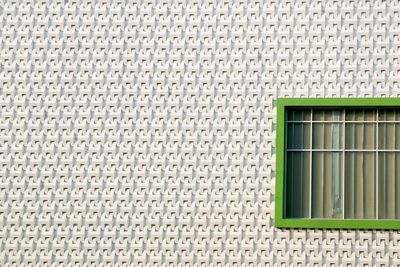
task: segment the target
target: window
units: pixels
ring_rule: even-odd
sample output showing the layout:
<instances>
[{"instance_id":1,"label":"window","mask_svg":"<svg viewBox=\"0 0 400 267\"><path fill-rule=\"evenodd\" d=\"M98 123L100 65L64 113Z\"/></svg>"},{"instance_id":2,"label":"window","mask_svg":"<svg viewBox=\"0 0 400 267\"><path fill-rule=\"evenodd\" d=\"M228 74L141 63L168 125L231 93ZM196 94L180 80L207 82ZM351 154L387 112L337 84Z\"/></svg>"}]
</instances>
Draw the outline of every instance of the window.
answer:
<instances>
[{"instance_id":1,"label":"window","mask_svg":"<svg viewBox=\"0 0 400 267\"><path fill-rule=\"evenodd\" d=\"M379 99L366 98L362 99L286 99L278 99L277 134L276 224L279 227L351 228L396 229L400 229L400 99L395 98Z\"/></svg>"}]
</instances>

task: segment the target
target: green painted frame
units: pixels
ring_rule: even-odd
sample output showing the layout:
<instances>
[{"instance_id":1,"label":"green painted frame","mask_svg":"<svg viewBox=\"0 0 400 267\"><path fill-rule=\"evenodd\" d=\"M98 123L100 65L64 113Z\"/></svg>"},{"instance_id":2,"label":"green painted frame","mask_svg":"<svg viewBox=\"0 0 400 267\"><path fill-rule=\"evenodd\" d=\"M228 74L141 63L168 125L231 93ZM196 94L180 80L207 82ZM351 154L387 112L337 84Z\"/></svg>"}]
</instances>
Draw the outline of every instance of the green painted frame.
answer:
<instances>
[{"instance_id":1,"label":"green painted frame","mask_svg":"<svg viewBox=\"0 0 400 267\"><path fill-rule=\"evenodd\" d=\"M285 119L285 111L287 107L375 107L400 107L400 98L277 98L277 105L276 160L275 217L275 227L282 228L317 228L356 229L385 229L400 230L400 220L375 219L375 220L368 219L364 220L340 219L294 219L284 218L285 174Z\"/></svg>"}]
</instances>

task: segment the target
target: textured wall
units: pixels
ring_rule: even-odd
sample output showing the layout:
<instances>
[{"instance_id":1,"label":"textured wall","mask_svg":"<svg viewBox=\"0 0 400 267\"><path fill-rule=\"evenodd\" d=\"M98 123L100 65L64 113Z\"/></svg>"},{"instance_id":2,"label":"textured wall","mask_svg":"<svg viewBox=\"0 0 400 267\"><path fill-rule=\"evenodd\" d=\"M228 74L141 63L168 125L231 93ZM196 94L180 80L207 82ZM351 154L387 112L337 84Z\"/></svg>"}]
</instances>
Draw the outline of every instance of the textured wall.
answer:
<instances>
[{"instance_id":1,"label":"textured wall","mask_svg":"<svg viewBox=\"0 0 400 267\"><path fill-rule=\"evenodd\" d=\"M275 144L275 101L277 97L292 96L322 97L339 96L399 96L400 60L400 7L397 2L311 1L215 1L139 1L32 1L0 1L0 106L0 265L30 263L36 264L119 263L123 265L187 263L222 264L301 264L400 264L400 232L388 231L282 230L274 228Z\"/></svg>"}]
</instances>

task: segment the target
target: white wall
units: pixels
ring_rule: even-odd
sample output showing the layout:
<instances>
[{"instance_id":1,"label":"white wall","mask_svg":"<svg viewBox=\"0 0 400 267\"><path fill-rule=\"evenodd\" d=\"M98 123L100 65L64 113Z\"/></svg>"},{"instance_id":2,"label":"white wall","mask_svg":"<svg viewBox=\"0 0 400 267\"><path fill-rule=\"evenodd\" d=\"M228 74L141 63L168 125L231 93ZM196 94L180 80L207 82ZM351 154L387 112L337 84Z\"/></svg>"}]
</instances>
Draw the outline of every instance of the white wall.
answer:
<instances>
[{"instance_id":1,"label":"white wall","mask_svg":"<svg viewBox=\"0 0 400 267\"><path fill-rule=\"evenodd\" d=\"M281 230L274 228L275 154L276 97L398 96L400 73L400 6L397 1L378 2L332 1L227 1L146 1L55 1L0 1L0 106L0 265L44 264L117 263L132 265L164 263L265 264L279 266L298 263L337 264L400 264L399 242L400 232L391 231Z\"/></svg>"}]
</instances>

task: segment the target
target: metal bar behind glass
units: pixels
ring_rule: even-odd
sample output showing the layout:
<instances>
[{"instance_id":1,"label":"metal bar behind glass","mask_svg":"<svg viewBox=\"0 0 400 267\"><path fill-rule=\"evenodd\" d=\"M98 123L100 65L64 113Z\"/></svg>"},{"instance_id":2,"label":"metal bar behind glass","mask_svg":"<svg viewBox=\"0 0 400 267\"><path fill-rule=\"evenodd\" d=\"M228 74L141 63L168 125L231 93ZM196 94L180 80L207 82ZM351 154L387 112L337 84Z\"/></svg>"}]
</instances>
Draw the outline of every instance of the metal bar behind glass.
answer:
<instances>
[{"instance_id":1,"label":"metal bar behind glass","mask_svg":"<svg viewBox=\"0 0 400 267\"><path fill-rule=\"evenodd\" d=\"M344 177L345 179L345 109L343 109L343 120L342 139L342 219L344 219L345 209L345 191L344 186L345 182Z\"/></svg>"},{"instance_id":2,"label":"metal bar behind glass","mask_svg":"<svg viewBox=\"0 0 400 267\"><path fill-rule=\"evenodd\" d=\"M400 121L390 121L382 120L384 121L371 120L355 121L347 120L349 121L345 121L346 123L377 123L375 122L384 123L396 123L396 124L400 123ZM314 123L339 123L344 122L344 121L344 120L332 121L323 121L319 120L321 121L312 121ZM286 122L293 123L310 123L311 121L309 120L291 120L293 121L288 121Z\"/></svg>"},{"instance_id":3,"label":"metal bar behind glass","mask_svg":"<svg viewBox=\"0 0 400 267\"><path fill-rule=\"evenodd\" d=\"M400 152L400 150L392 149L377 149L379 150L373 149L347 149L344 151L349 152L374 152L378 151L379 152ZM340 152L343 150L341 149L312 149L313 152ZM309 152L311 149L289 149L286 151L293 152Z\"/></svg>"},{"instance_id":4,"label":"metal bar behind glass","mask_svg":"<svg viewBox=\"0 0 400 267\"><path fill-rule=\"evenodd\" d=\"M376 183L375 187L376 193L375 195L376 199L376 204L375 202L376 208L375 210L376 214L376 219L378 219L378 210L379 212L378 206L379 202L379 197L378 192L379 194L378 187L379 189L378 180L378 143L379 139L378 130L378 107L376 110L376 151L375 166L376 170L375 175L375 183Z\"/></svg>"},{"instance_id":5,"label":"metal bar behind glass","mask_svg":"<svg viewBox=\"0 0 400 267\"><path fill-rule=\"evenodd\" d=\"M285 155L285 161L284 159L285 165L285 175L284 192L285 198L284 213L286 217L287 215L287 203L288 199L287 192L287 181L288 183L287 174L287 164L288 156L287 141L288 123L286 119L285 128L285 146L286 150ZM289 118L288 117L288 112L286 109L285 114L285 119Z\"/></svg>"},{"instance_id":6,"label":"metal bar behind glass","mask_svg":"<svg viewBox=\"0 0 400 267\"><path fill-rule=\"evenodd\" d=\"M311 113L310 130L310 178L309 201L309 218L311 218L312 214L312 172L313 174L312 167L312 154L313 146L312 142L313 132L313 109L311 109Z\"/></svg>"},{"instance_id":7,"label":"metal bar behind glass","mask_svg":"<svg viewBox=\"0 0 400 267\"><path fill-rule=\"evenodd\" d=\"M300 174L300 190L303 190L303 181L304 177L303 172L303 161L304 153L301 153L301 162L300 167L301 165ZM304 124L301 124L301 146L303 149L304 145ZM302 195L300 203L300 206L301 214L303 214L303 199L303 195ZM304 111L302 111L302 118L304 118ZM305 215L301 215L303 216Z\"/></svg>"}]
</instances>

